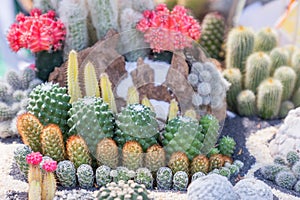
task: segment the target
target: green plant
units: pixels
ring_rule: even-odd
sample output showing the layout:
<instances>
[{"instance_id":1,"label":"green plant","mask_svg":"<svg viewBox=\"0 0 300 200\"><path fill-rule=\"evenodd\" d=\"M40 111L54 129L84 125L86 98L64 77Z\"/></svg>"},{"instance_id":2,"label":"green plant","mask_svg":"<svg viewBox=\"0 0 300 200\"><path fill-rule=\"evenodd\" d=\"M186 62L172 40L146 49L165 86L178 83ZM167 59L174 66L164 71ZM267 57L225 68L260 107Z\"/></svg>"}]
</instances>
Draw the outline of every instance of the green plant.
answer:
<instances>
[{"instance_id":1,"label":"green plant","mask_svg":"<svg viewBox=\"0 0 300 200\"><path fill-rule=\"evenodd\" d=\"M106 185L111 182L112 178L110 176L111 168L107 166L103 165L99 166L96 170L96 182L99 187L105 186Z\"/></svg>"},{"instance_id":2,"label":"green plant","mask_svg":"<svg viewBox=\"0 0 300 200\"><path fill-rule=\"evenodd\" d=\"M89 62L85 65L84 70L84 80L85 92L85 96L89 96L100 97L100 93L98 81L97 75L95 69L95 68L91 62Z\"/></svg>"},{"instance_id":3,"label":"green plant","mask_svg":"<svg viewBox=\"0 0 300 200\"><path fill-rule=\"evenodd\" d=\"M194 173L192 176L191 182L195 181L197 179L206 175L205 173L199 171L199 172Z\"/></svg>"},{"instance_id":4,"label":"green plant","mask_svg":"<svg viewBox=\"0 0 300 200\"><path fill-rule=\"evenodd\" d=\"M300 160L300 157L298 152L294 151L289 151L286 156L286 159L289 165L292 166L297 162Z\"/></svg>"},{"instance_id":5,"label":"green plant","mask_svg":"<svg viewBox=\"0 0 300 200\"><path fill-rule=\"evenodd\" d=\"M211 170L222 168L220 167L224 166L224 160L222 155L220 154L216 154L218 155L214 155L209 158L209 171L213 171Z\"/></svg>"},{"instance_id":6,"label":"green plant","mask_svg":"<svg viewBox=\"0 0 300 200\"><path fill-rule=\"evenodd\" d=\"M255 38L254 51L259 51L268 52L270 51L277 46L278 38L277 39L277 34L274 29L273 29L269 27L261 29L256 35Z\"/></svg>"},{"instance_id":7,"label":"green plant","mask_svg":"<svg viewBox=\"0 0 300 200\"><path fill-rule=\"evenodd\" d=\"M278 80L272 78L268 78L260 84L258 88L257 101L257 107L259 116L265 119L271 119L277 116L279 112L281 101L282 99L283 87L282 83Z\"/></svg>"},{"instance_id":8,"label":"green plant","mask_svg":"<svg viewBox=\"0 0 300 200\"><path fill-rule=\"evenodd\" d=\"M144 165L152 172L156 173L159 168L165 166L166 160L165 152L164 148L157 144L155 144L153 145L147 149L146 153L144 157Z\"/></svg>"},{"instance_id":9,"label":"green plant","mask_svg":"<svg viewBox=\"0 0 300 200\"><path fill-rule=\"evenodd\" d=\"M148 189L152 189L153 187L153 181L154 181L151 171L147 168L138 168L136 171L136 175L134 179L134 180L136 183L146 185L144 186Z\"/></svg>"},{"instance_id":10,"label":"green plant","mask_svg":"<svg viewBox=\"0 0 300 200\"><path fill-rule=\"evenodd\" d=\"M26 160L26 156L32 152L31 148L28 145L22 144L16 148L14 152L14 160L15 160L17 165L21 172L22 173L27 177L29 168L28 162L27 164Z\"/></svg>"},{"instance_id":11,"label":"green plant","mask_svg":"<svg viewBox=\"0 0 300 200\"><path fill-rule=\"evenodd\" d=\"M115 170L111 170L110 175L113 179L113 182L117 182L121 180L125 181L126 182L134 177L135 177L135 172L131 170L128 169L128 168L120 166L121 167L117 167Z\"/></svg>"},{"instance_id":12,"label":"green plant","mask_svg":"<svg viewBox=\"0 0 300 200\"><path fill-rule=\"evenodd\" d=\"M300 86L300 77L299 79L300 73L300 50L296 51L295 51L292 56L291 61L291 66L295 71L297 75L296 89L297 88L299 88Z\"/></svg>"},{"instance_id":13,"label":"green plant","mask_svg":"<svg viewBox=\"0 0 300 200\"><path fill-rule=\"evenodd\" d=\"M113 140L109 138L104 138L98 143L97 147L97 151L96 158L99 166L101 165L105 165L111 168L115 168L118 166L119 158L119 150L114 140Z\"/></svg>"},{"instance_id":14,"label":"green plant","mask_svg":"<svg viewBox=\"0 0 300 200\"><path fill-rule=\"evenodd\" d=\"M279 115L277 115L281 118L284 118L288 115L289 111L295 108L294 104L292 103L294 102L289 101L285 101L281 103L281 106L279 111Z\"/></svg>"},{"instance_id":15,"label":"green plant","mask_svg":"<svg viewBox=\"0 0 300 200\"><path fill-rule=\"evenodd\" d=\"M203 128L204 138L203 142L203 146L201 149L201 153L203 154L207 154L210 150L216 143L219 135L219 131L220 127L218 119L214 116L210 114L209 114L202 116L199 122L200 124Z\"/></svg>"},{"instance_id":16,"label":"green plant","mask_svg":"<svg viewBox=\"0 0 300 200\"><path fill-rule=\"evenodd\" d=\"M285 159L279 156L276 156L274 159L274 164L282 165L286 165L286 163Z\"/></svg>"},{"instance_id":17,"label":"green plant","mask_svg":"<svg viewBox=\"0 0 300 200\"><path fill-rule=\"evenodd\" d=\"M182 152L174 152L171 156L168 163L168 167L170 167L173 173L174 174L179 171L183 171L187 173L188 175L189 171L189 160L186 154Z\"/></svg>"},{"instance_id":18,"label":"green plant","mask_svg":"<svg viewBox=\"0 0 300 200\"><path fill-rule=\"evenodd\" d=\"M211 148L211 149L207 155L208 159L209 158L213 155L218 154L220 154L220 150L216 147L215 147Z\"/></svg>"},{"instance_id":19,"label":"green plant","mask_svg":"<svg viewBox=\"0 0 300 200\"><path fill-rule=\"evenodd\" d=\"M17 111L18 110L14 108L5 103L1 102L0 103L0 121L5 121L11 119L16 115Z\"/></svg>"},{"instance_id":20,"label":"green plant","mask_svg":"<svg viewBox=\"0 0 300 200\"><path fill-rule=\"evenodd\" d=\"M76 170L74 165L71 161L67 160L65 160L58 163L56 171L56 175L60 184L64 187L72 187L76 186Z\"/></svg>"},{"instance_id":21,"label":"green plant","mask_svg":"<svg viewBox=\"0 0 300 200\"><path fill-rule=\"evenodd\" d=\"M230 178L231 174L231 172L229 168L225 167L221 167L219 170L219 174L225 177Z\"/></svg>"},{"instance_id":22,"label":"green plant","mask_svg":"<svg viewBox=\"0 0 300 200\"><path fill-rule=\"evenodd\" d=\"M276 175L275 182L278 186L288 189L292 189L295 184L296 184L297 180L297 179L293 173L289 171L282 171L280 172Z\"/></svg>"},{"instance_id":23,"label":"green plant","mask_svg":"<svg viewBox=\"0 0 300 200\"><path fill-rule=\"evenodd\" d=\"M247 58L245 76L245 88L251 90L255 93L257 88L261 82L265 79L269 77L270 73L270 69L271 61L269 57L266 53L261 52L257 52L252 54Z\"/></svg>"},{"instance_id":24,"label":"green plant","mask_svg":"<svg viewBox=\"0 0 300 200\"><path fill-rule=\"evenodd\" d=\"M294 164L291 169L294 174L298 180L300 177L300 162L299 161L295 163Z\"/></svg>"},{"instance_id":25,"label":"green plant","mask_svg":"<svg viewBox=\"0 0 300 200\"><path fill-rule=\"evenodd\" d=\"M278 164L274 165L269 165L263 166L260 170L261 173L264 178L268 180L275 181L276 176L279 172L283 171L287 171L289 170L288 167L281 165L277 165Z\"/></svg>"},{"instance_id":26,"label":"green plant","mask_svg":"<svg viewBox=\"0 0 300 200\"><path fill-rule=\"evenodd\" d=\"M283 86L283 88L282 101L287 100L290 98L294 90L297 79L297 76L294 70L291 68L287 66L282 66L278 68L277 68L274 73L274 78L280 80Z\"/></svg>"},{"instance_id":27,"label":"green plant","mask_svg":"<svg viewBox=\"0 0 300 200\"><path fill-rule=\"evenodd\" d=\"M282 66L286 66L288 63L289 55L288 57L288 53L284 48L276 47L278 48L274 48L270 53L271 63L270 75L271 74L272 76L276 69Z\"/></svg>"},{"instance_id":28,"label":"green plant","mask_svg":"<svg viewBox=\"0 0 300 200\"><path fill-rule=\"evenodd\" d=\"M167 190L171 189L172 183L172 170L170 168L166 167L163 167L159 168L156 174L156 178L157 186L159 190Z\"/></svg>"},{"instance_id":29,"label":"green plant","mask_svg":"<svg viewBox=\"0 0 300 200\"><path fill-rule=\"evenodd\" d=\"M239 68L242 74L246 73L245 72L245 66L247 57L253 52L254 46L254 34L252 30L246 27L240 26L231 30L229 33L226 46L226 67L229 68Z\"/></svg>"},{"instance_id":30,"label":"green plant","mask_svg":"<svg viewBox=\"0 0 300 200\"><path fill-rule=\"evenodd\" d=\"M188 174L186 172L182 171L179 171L175 173L173 177L173 189L176 191L185 191L187 189L188 183Z\"/></svg>"},{"instance_id":31,"label":"green plant","mask_svg":"<svg viewBox=\"0 0 300 200\"><path fill-rule=\"evenodd\" d=\"M21 89L22 88L22 84L18 73L16 71L12 70L11 70L7 72L5 76L6 76L6 80L9 85L15 90Z\"/></svg>"},{"instance_id":32,"label":"green plant","mask_svg":"<svg viewBox=\"0 0 300 200\"><path fill-rule=\"evenodd\" d=\"M237 166L239 169L242 169L244 165L244 163L242 161L238 160L234 160L233 165Z\"/></svg>"},{"instance_id":33,"label":"green plant","mask_svg":"<svg viewBox=\"0 0 300 200\"><path fill-rule=\"evenodd\" d=\"M102 98L104 102L108 104L110 109L111 109L113 113L117 113L117 109L115 100L114 95L112 89L112 84L110 80L109 79L108 75L106 73L102 73L100 76L100 85Z\"/></svg>"},{"instance_id":34,"label":"green plant","mask_svg":"<svg viewBox=\"0 0 300 200\"><path fill-rule=\"evenodd\" d=\"M251 116L255 115L256 111L256 98L254 93L250 90L244 90L240 92L237 97L237 107L239 115L244 116Z\"/></svg>"},{"instance_id":35,"label":"green plant","mask_svg":"<svg viewBox=\"0 0 300 200\"><path fill-rule=\"evenodd\" d=\"M227 156L231 157L234 152L236 144L235 140L231 137L227 136L224 136L220 139L218 148L219 148L221 154Z\"/></svg>"},{"instance_id":36,"label":"green plant","mask_svg":"<svg viewBox=\"0 0 300 200\"><path fill-rule=\"evenodd\" d=\"M300 105L300 88L296 89L296 91L294 93L293 97L292 98L292 102L293 102L295 107L299 107Z\"/></svg>"},{"instance_id":37,"label":"green plant","mask_svg":"<svg viewBox=\"0 0 300 200\"><path fill-rule=\"evenodd\" d=\"M297 192L299 193L300 191L300 181L297 181L296 184L295 184L293 189Z\"/></svg>"},{"instance_id":38,"label":"green plant","mask_svg":"<svg viewBox=\"0 0 300 200\"><path fill-rule=\"evenodd\" d=\"M193 175L198 172L201 172L206 174L207 172L208 174L209 166L209 161L207 157L203 155L199 155L195 157L194 157L190 165L191 176L192 175Z\"/></svg>"},{"instance_id":39,"label":"green plant","mask_svg":"<svg viewBox=\"0 0 300 200\"><path fill-rule=\"evenodd\" d=\"M143 150L141 146L138 142L134 141L127 141L123 147L122 152L122 165L126 167L131 170L136 170L141 167L142 167L143 163Z\"/></svg>"},{"instance_id":40,"label":"green plant","mask_svg":"<svg viewBox=\"0 0 300 200\"><path fill-rule=\"evenodd\" d=\"M77 168L77 172L76 174L78 179L79 187L87 189L93 187L94 181L94 175L93 170L91 166L87 164L82 164Z\"/></svg>"}]
</instances>

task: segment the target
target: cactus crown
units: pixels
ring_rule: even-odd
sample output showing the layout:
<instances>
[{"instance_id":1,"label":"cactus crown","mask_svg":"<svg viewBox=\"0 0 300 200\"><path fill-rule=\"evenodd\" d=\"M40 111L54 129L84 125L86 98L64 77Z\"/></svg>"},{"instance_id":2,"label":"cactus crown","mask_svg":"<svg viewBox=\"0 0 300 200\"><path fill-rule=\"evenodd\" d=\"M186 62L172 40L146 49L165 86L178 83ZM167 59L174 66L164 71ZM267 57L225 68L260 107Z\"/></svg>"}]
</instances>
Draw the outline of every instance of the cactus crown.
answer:
<instances>
[{"instance_id":1,"label":"cactus crown","mask_svg":"<svg viewBox=\"0 0 300 200\"><path fill-rule=\"evenodd\" d=\"M42 154L39 152L33 152L29 154L26 156L26 159L27 163L33 165L37 165L41 163L42 161Z\"/></svg>"},{"instance_id":2,"label":"cactus crown","mask_svg":"<svg viewBox=\"0 0 300 200\"><path fill-rule=\"evenodd\" d=\"M55 161L48 160L47 162L46 160L42 166L43 169L48 172L52 172L56 170L57 168L57 162Z\"/></svg>"}]
</instances>

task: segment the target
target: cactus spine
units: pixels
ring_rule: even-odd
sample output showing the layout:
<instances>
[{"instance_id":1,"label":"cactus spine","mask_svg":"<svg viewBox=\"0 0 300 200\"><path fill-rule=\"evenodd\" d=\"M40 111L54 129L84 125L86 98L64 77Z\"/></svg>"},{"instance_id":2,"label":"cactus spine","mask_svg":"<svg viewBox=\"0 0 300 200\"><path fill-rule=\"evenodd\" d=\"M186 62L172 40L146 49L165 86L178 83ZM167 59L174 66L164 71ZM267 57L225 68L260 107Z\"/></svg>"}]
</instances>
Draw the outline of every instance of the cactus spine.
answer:
<instances>
[{"instance_id":1,"label":"cactus spine","mask_svg":"<svg viewBox=\"0 0 300 200\"><path fill-rule=\"evenodd\" d=\"M24 144L16 148L16 150L14 152L14 159L20 170L26 177L28 177L28 173L29 167L28 163L26 161L26 156L32 152L31 148L27 145L24 145Z\"/></svg>"},{"instance_id":2,"label":"cactus spine","mask_svg":"<svg viewBox=\"0 0 300 200\"><path fill-rule=\"evenodd\" d=\"M186 154L181 152L176 152L172 154L170 159L168 165L171 169L173 173L174 174L179 171L183 171L187 173L189 173L189 160Z\"/></svg>"},{"instance_id":3,"label":"cactus spine","mask_svg":"<svg viewBox=\"0 0 300 200\"><path fill-rule=\"evenodd\" d=\"M254 93L250 90L242 90L237 97L237 107L239 115L246 116L251 116L255 115L256 111L256 98Z\"/></svg>"},{"instance_id":4,"label":"cactus spine","mask_svg":"<svg viewBox=\"0 0 300 200\"><path fill-rule=\"evenodd\" d=\"M268 52L270 51L277 46L277 36L276 31L268 27L261 30L256 34L254 47L254 51L259 51Z\"/></svg>"},{"instance_id":5,"label":"cactus spine","mask_svg":"<svg viewBox=\"0 0 300 200\"><path fill-rule=\"evenodd\" d=\"M283 66L279 68L274 72L274 78L280 80L283 86L283 88L282 101L287 100L290 98L294 90L296 82L297 75L293 69L287 66Z\"/></svg>"},{"instance_id":6,"label":"cactus spine","mask_svg":"<svg viewBox=\"0 0 300 200\"><path fill-rule=\"evenodd\" d=\"M266 54L262 52L258 52L249 56L246 63L245 85L245 88L251 90L255 93L257 88L261 82L265 79L269 77L270 71L270 66L271 62L269 56Z\"/></svg>"},{"instance_id":7,"label":"cactus spine","mask_svg":"<svg viewBox=\"0 0 300 200\"><path fill-rule=\"evenodd\" d=\"M260 84L258 88L257 101L257 107L259 116L265 119L271 119L277 116L279 111L282 97L283 89L283 87L282 83L278 80L272 78L268 78Z\"/></svg>"},{"instance_id":8,"label":"cactus spine","mask_svg":"<svg viewBox=\"0 0 300 200\"><path fill-rule=\"evenodd\" d=\"M79 166L77 170L77 175L79 186L82 188L88 189L92 187L94 183L94 174L93 170L91 166L87 164L83 164Z\"/></svg>"},{"instance_id":9,"label":"cactus spine","mask_svg":"<svg viewBox=\"0 0 300 200\"><path fill-rule=\"evenodd\" d=\"M193 159L190 166L191 174L192 175L198 172L208 173L209 167L209 161L207 157L203 155L199 155L194 158Z\"/></svg>"},{"instance_id":10,"label":"cactus spine","mask_svg":"<svg viewBox=\"0 0 300 200\"><path fill-rule=\"evenodd\" d=\"M78 98L81 98L82 96L79 84L78 76L79 70L77 54L76 52L72 50L69 54L69 56L67 68L67 78L68 92L71 98L70 101L70 103L72 103L78 100Z\"/></svg>"},{"instance_id":11,"label":"cactus spine","mask_svg":"<svg viewBox=\"0 0 300 200\"><path fill-rule=\"evenodd\" d=\"M93 65L91 62L88 62L85 67L84 72L84 78L85 92L86 96L89 96L100 97L100 93L98 83L97 77L94 66Z\"/></svg>"},{"instance_id":12,"label":"cactus spine","mask_svg":"<svg viewBox=\"0 0 300 200\"><path fill-rule=\"evenodd\" d=\"M288 63L289 55L288 57L288 53L284 48L276 47L278 48L274 48L270 53L270 56L272 64L271 65L270 73L272 76L276 69L282 66L286 66Z\"/></svg>"},{"instance_id":13,"label":"cactus spine","mask_svg":"<svg viewBox=\"0 0 300 200\"><path fill-rule=\"evenodd\" d=\"M178 111L179 111L178 102L174 99L172 99L170 103L169 109L168 120L169 121L176 117L177 117Z\"/></svg>"},{"instance_id":14,"label":"cactus spine","mask_svg":"<svg viewBox=\"0 0 300 200\"><path fill-rule=\"evenodd\" d=\"M156 178L157 184L158 189L165 190L169 190L171 188L172 182L172 170L170 168L166 167L162 167L160 168L159 168L156 174Z\"/></svg>"},{"instance_id":15,"label":"cactus spine","mask_svg":"<svg viewBox=\"0 0 300 200\"><path fill-rule=\"evenodd\" d=\"M112 113L117 113L117 108L114 96L112 89L112 85L107 74L105 73L104 73L100 75L100 81L101 93L103 101L109 105L109 108L114 112Z\"/></svg>"}]
</instances>

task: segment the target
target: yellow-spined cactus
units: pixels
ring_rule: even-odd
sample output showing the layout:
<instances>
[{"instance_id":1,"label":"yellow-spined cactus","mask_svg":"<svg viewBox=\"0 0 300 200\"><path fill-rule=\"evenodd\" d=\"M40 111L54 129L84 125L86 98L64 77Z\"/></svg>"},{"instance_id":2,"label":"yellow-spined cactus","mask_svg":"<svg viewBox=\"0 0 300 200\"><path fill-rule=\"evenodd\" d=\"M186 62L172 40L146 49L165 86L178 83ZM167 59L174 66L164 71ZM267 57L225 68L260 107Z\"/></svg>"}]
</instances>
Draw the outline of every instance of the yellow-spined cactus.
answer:
<instances>
[{"instance_id":1,"label":"yellow-spined cactus","mask_svg":"<svg viewBox=\"0 0 300 200\"><path fill-rule=\"evenodd\" d=\"M117 108L114 96L112 89L112 85L107 74L106 73L102 73L100 76L100 81L101 95L104 102L108 104L110 108L113 112L113 113L117 113Z\"/></svg>"},{"instance_id":2,"label":"yellow-spined cactus","mask_svg":"<svg viewBox=\"0 0 300 200\"><path fill-rule=\"evenodd\" d=\"M141 102L142 104L150 108L152 112L153 111L154 112L155 111L153 106L148 98L146 96L144 97L143 98Z\"/></svg>"},{"instance_id":3,"label":"yellow-spined cactus","mask_svg":"<svg viewBox=\"0 0 300 200\"><path fill-rule=\"evenodd\" d=\"M178 102L174 99L172 99L170 103L169 110L168 121L172 120L173 118L177 117L178 111L179 111Z\"/></svg>"},{"instance_id":4,"label":"yellow-spined cactus","mask_svg":"<svg viewBox=\"0 0 300 200\"><path fill-rule=\"evenodd\" d=\"M78 77L78 73L79 69L77 55L76 51L72 50L69 55L67 70L67 78L68 92L71 97L70 102L70 103L74 103L72 102L77 101L77 99L82 97L82 95L79 84Z\"/></svg>"},{"instance_id":5,"label":"yellow-spined cactus","mask_svg":"<svg viewBox=\"0 0 300 200\"><path fill-rule=\"evenodd\" d=\"M86 96L91 96L100 97L100 92L97 77L95 69L92 63L90 62L89 62L85 65L84 74L84 80L85 90Z\"/></svg>"},{"instance_id":6,"label":"yellow-spined cactus","mask_svg":"<svg viewBox=\"0 0 300 200\"><path fill-rule=\"evenodd\" d=\"M136 87L133 86L128 88L127 99L126 99L127 101L127 105L134 104L138 104L139 102L139 94Z\"/></svg>"}]
</instances>

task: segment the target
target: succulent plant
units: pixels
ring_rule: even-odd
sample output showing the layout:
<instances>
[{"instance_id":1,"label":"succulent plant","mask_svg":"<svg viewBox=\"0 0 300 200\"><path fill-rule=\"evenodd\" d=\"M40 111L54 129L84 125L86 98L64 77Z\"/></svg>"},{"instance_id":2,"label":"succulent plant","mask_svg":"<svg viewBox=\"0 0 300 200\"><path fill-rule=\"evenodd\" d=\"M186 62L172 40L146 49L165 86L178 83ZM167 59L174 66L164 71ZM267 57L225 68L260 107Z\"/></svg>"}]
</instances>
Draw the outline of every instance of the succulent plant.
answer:
<instances>
[{"instance_id":1,"label":"succulent plant","mask_svg":"<svg viewBox=\"0 0 300 200\"><path fill-rule=\"evenodd\" d=\"M85 65L84 70L84 80L85 96L100 97L100 92L98 80L94 65L90 62L89 62Z\"/></svg>"},{"instance_id":2,"label":"succulent plant","mask_svg":"<svg viewBox=\"0 0 300 200\"><path fill-rule=\"evenodd\" d=\"M227 136L224 136L220 139L218 148L219 148L221 154L227 156L231 157L234 152L236 144L235 140L231 137Z\"/></svg>"},{"instance_id":3,"label":"succulent plant","mask_svg":"<svg viewBox=\"0 0 300 200\"><path fill-rule=\"evenodd\" d=\"M294 93L294 94L292 98L292 102L294 103L295 107L299 107L300 105L300 88L296 89L296 91Z\"/></svg>"},{"instance_id":4,"label":"succulent plant","mask_svg":"<svg viewBox=\"0 0 300 200\"><path fill-rule=\"evenodd\" d=\"M11 119L16 115L17 111L18 110L14 108L5 103L1 102L0 103L0 121L5 121Z\"/></svg>"},{"instance_id":5,"label":"succulent plant","mask_svg":"<svg viewBox=\"0 0 300 200\"><path fill-rule=\"evenodd\" d=\"M299 79L300 71L300 50L296 51L295 51L292 56L291 61L291 66L294 70L296 72L297 76L296 88L299 88L300 86L300 77Z\"/></svg>"},{"instance_id":6,"label":"succulent plant","mask_svg":"<svg viewBox=\"0 0 300 200\"><path fill-rule=\"evenodd\" d=\"M300 157L298 152L294 151L291 151L287 153L286 158L287 161L290 166L292 166L297 162L300 160Z\"/></svg>"},{"instance_id":7,"label":"succulent plant","mask_svg":"<svg viewBox=\"0 0 300 200\"><path fill-rule=\"evenodd\" d=\"M188 174L186 172L182 171L179 171L175 173L173 177L173 190L178 191L185 191L187 189L188 183Z\"/></svg>"},{"instance_id":8,"label":"succulent plant","mask_svg":"<svg viewBox=\"0 0 300 200\"><path fill-rule=\"evenodd\" d=\"M295 184L293 189L297 192L299 193L300 191L300 181L297 181L296 184Z\"/></svg>"},{"instance_id":9,"label":"succulent plant","mask_svg":"<svg viewBox=\"0 0 300 200\"><path fill-rule=\"evenodd\" d=\"M270 51L277 46L278 39L277 37L277 33L271 28L269 27L261 29L256 35L255 38L254 51L259 51L268 52Z\"/></svg>"},{"instance_id":10,"label":"succulent plant","mask_svg":"<svg viewBox=\"0 0 300 200\"><path fill-rule=\"evenodd\" d=\"M281 165L265 165L267 166L263 166L260 170L261 173L264 178L268 180L275 181L276 176L279 172L283 171L287 171L289 170L288 167Z\"/></svg>"},{"instance_id":11,"label":"succulent plant","mask_svg":"<svg viewBox=\"0 0 300 200\"><path fill-rule=\"evenodd\" d=\"M131 104L122 110L117 116L116 123L118 127L118 131L116 131L116 135L114 139L117 142L118 146L122 148L124 144L128 141L135 141L139 142L143 149L143 151L146 151L148 147L152 146L152 145L157 143L158 131L158 124L155 117L155 113L148 107L141 104Z\"/></svg>"},{"instance_id":12,"label":"succulent plant","mask_svg":"<svg viewBox=\"0 0 300 200\"><path fill-rule=\"evenodd\" d=\"M286 163L285 159L279 156L276 156L274 159L274 164L282 165L286 165Z\"/></svg>"},{"instance_id":13,"label":"succulent plant","mask_svg":"<svg viewBox=\"0 0 300 200\"><path fill-rule=\"evenodd\" d=\"M15 149L14 154L14 160L15 160L18 167L25 177L27 177L29 168L28 162L27 164L26 160L26 156L31 153L32 153L32 151L30 147L28 145L22 144Z\"/></svg>"},{"instance_id":14,"label":"succulent plant","mask_svg":"<svg viewBox=\"0 0 300 200\"><path fill-rule=\"evenodd\" d=\"M287 51L283 48L278 47L276 48L275 48L270 52L271 64L270 74L273 75L273 74L277 68L288 65L289 56Z\"/></svg>"},{"instance_id":15,"label":"succulent plant","mask_svg":"<svg viewBox=\"0 0 300 200\"><path fill-rule=\"evenodd\" d=\"M128 169L128 168L121 166L119 168L118 166L115 170L111 170L110 175L113 179L113 182L117 182L121 180L125 181L126 182L131 179L135 176L135 172L131 170Z\"/></svg>"},{"instance_id":16,"label":"succulent plant","mask_svg":"<svg viewBox=\"0 0 300 200\"><path fill-rule=\"evenodd\" d=\"M279 111L279 115L277 115L281 118L284 118L288 115L289 111L295 108L295 106L293 102L289 101L285 101L281 103L281 106Z\"/></svg>"},{"instance_id":17,"label":"succulent plant","mask_svg":"<svg viewBox=\"0 0 300 200\"><path fill-rule=\"evenodd\" d=\"M220 150L216 147L212 147L214 148L211 148L207 155L208 159L209 158L213 155L218 154L220 154Z\"/></svg>"},{"instance_id":18,"label":"succulent plant","mask_svg":"<svg viewBox=\"0 0 300 200\"><path fill-rule=\"evenodd\" d=\"M237 108L239 115L244 116L251 116L255 115L256 111L256 98L254 93L250 90L244 90L240 92L237 97Z\"/></svg>"},{"instance_id":19,"label":"succulent plant","mask_svg":"<svg viewBox=\"0 0 300 200\"><path fill-rule=\"evenodd\" d=\"M280 80L283 86L282 102L283 101L288 100L291 96L294 90L297 79L297 76L294 70L291 68L287 66L282 66L278 68L277 68L274 73L274 78Z\"/></svg>"},{"instance_id":20,"label":"succulent plant","mask_svg":"<svg viewBox=\"0 0 300 200\"><path fill-rule=\"evenodd\" d=\"M57 162L53 160L48 160L44 162L42 166L43 172L42 185L41 186L42 191L41 193L42 199L48 200L52 200L55 196L56 188L57 187L54 172L57 168Z\"/></svg>"},{"instance_id":21,"label":"succulent plant","mask_svg":"<svg viewBox=\"0 0 300 200\"><path fill-rule=\"evenodd\" d=\"M105 186L106 185L111 182L112 178L110 176L111 168L107 166L103 165L99 166L96 170L96 182L99 187Z\"/></svg>"},{"instance_id":22,"label":"succulent plant","mask_svg":"<svg viewBox=\"0 0 300 200\"><path fill-rule=\"evenodd\" d=\"M240 169L242 169L244 167L244 163L242 161L238 160L234 160L233 165L235 165Z\"/></svg>"},{"instance_id":23,"label":"succulent plant","mask_svg":"<svg viewBox=\"0 0 300 200\"><path fill-rule=\"evenodd\" d=\"M231 175L235 175L238 174L239 170L240 172L240 168L238 166L234 165L230 165L226 167L230 170Z\"/></svg>"},{"instance_id":24,"label":"succulent plant","mask_svg":"<svg viewBox=\"0 0 300 200\"><path fill-rule=\"evenodd\" d=\"M98 143L97 148L97 154L96 156L99 167L101 165L105 165L111 168L115 168L118 166L119 158L119 150L114 140L113 140L109 138L104 138Z\"/></svg>"},{"instance_id":25,"label":"succulent plant","mask_svg":"<svg viewBox=\"0 0 300 200\"><path fill-rule=\"evenodd\" d=\"M131 170L136 170L141 167L142 167L143 163L143 150L141 146L138 142L134 141L127 141L123 147L122 152L122 164L125 168L126 167Z\"/></svg>"},{"instance_id":26,"label":"succulent plant","mask_svg":"<svg viewBox=\"0 0 300 200\"><path fill-rule=\"evenodd\" d=\"M81 164L77 169L76 176L77 174L78 182L80 187L83 188L87 189L93 187L94 181L94 175L93 170L91 166L87 164Z\"/></svg>"},{"instance_id":27,"label":"succulent plant","mask_svg":"<svg viewBox=\"0 0 300 200\"><path fill-rule=\"evenodd\" d=\"M67 160L63 160L65 161L60 161L57 166L56 173L56 175L60 184L64 187L72 187L76 186L76 170L74 165L71 161Z\"/></svg>"},{"instance_id":28,"label":"succulent plant","mask_svg":"<svg viewBox=\"0 0 300 200\"><path fill-rule=\"evenodd\" d=\"M292 189L295 184L296 184L297 180L297 179L293 173L289 171L282 171L280 172L276 175L275 182L278 186L288 189Z\"/></svg>"},{"instance_id":29,"label":"succulent plant","mask_svg":"<svg viewBox=\"0 0 300 200\"><path fill-rule=\"evenodd\" d=\"M192 176L191 182L192 182L201 177L205 176L207 174L203 174L205 173L199 171L199 172L194 173Z\"/></svg>"},{"instance_id":30,"label":"succulent plant","mask_svg":"<svg viewBox=\"0 0 300 200\"><path fill-rule=\"evenodd\" d=\"M166 167L163 167L159 168L156 174L156 176L157 186L159 190L167 190L171 189L172 183L172 176L173 178L172 170L170 168Z\"/></svg>"},{"instance_id":31,"label":"succulent plant","mask_svg":"<svg viewBox=\"0 0 300 200\"><path fill-rule=\"evenodd\" d=\"M171 156L169 161L168 164L168 165L171 169L173 173L174 174L179 171L183 171L187 173L189 173L189 160L186 154L182 152L174 152Z\"/></svg>"},{"instance_id":32,"label":"succulent plant","mask_svg":"<svg viewBox=\"0 0 300 200\"><path fill-rule=\"evenodd\" d=\"M146 185L144 186L148 189L152 189L153 187L153 182L154 180L150 170L147 168L140 168L136 170L136 175L134 179L134 180L136 183Z\"/></svg>"},{"instance_id":33,"label":"succulent plant","mask_svg":"<svg viewBox=\"0 0 300 200\"><path fill-rule=\"evenodd\" d=\"M201 172L206 174L207 172L208 174L209 166L209 161L207 157L203 155L199 155L195 157L194 157L190 165L191 175L193 175L198 172Z\"/></svg>"},{"instance_id":34,"label":"succulent plant","mask_svg":"<svg viewBox=\"0 0 300 200\"><path fill-rule=\"evenodd\" d=\"M291 169L294 174L298 180L299 178L300 180L300 162L298 161L295 163L294 164Z\"/></svg>"},{"instance_id":35,"label":"succulent plant","mask_svg":"<svg viewBox=\"0 0 300 200\"><path fill-rule=\"evenodd\" d=\"M203 146L201 150L202 155L203 154L207 154L210 150L216 143L219 135L219 131L220 127L218 119L214 116L210 114L209 114L202 116L199 123L203 128L204 137Z\"/></svg>"},{"instance_id":36,"label":"succulent plant","mask_svg":"<svg viewBox=\"0 0 300 200\"><path fill-rule=\"evenodd\" d=\"M224 160L222 155L220 154L216 154L218 155L214 155L209 158L209 171L212 171L213 169L217 169L221 168L224 164Z\"/></svg>"},{"instance_id":37,"label":"succulent plant","mask_svg":"<svg viewBox=\"0 0 300 200\"><path fill-rule=\"evenodd\" d=\"M156 173L159 168L165 166L166 161L166 157L164 148L163 148L157 144L155 144L153 145L147 149L146 153L144 157L144 163L145 167L149 168L150 171Z\"/></svg>"},{"instance_id":38,"label":"succulent plant","mask_svg":"<svg viewBox=\"0 0 300 200\"><path fill-rule=\"evenodd\" d=\"M22 88L22 84L18 73L16 71L12 70L11 70L7 72L5 76L6 76L6 80L9 85L15 90L18 90Z\"/></svg>"}]
</instances>

